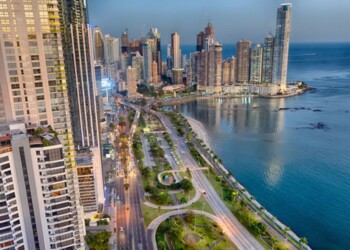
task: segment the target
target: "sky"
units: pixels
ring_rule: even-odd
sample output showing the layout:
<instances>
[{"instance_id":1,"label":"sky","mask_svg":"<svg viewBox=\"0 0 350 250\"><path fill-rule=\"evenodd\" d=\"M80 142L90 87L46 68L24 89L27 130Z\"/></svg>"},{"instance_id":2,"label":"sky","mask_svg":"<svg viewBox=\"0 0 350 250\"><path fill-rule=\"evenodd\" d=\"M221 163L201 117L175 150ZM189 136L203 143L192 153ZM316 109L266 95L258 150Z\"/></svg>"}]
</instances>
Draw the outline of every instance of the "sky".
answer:
<instances>
[{"instance_id":1,"label":"sky","mask_svg":"<svg viewBox=\"0 0 350 250\"><path fill-rule=\"evenodd\" d=\"M181 44L196 44L196 34L202 31L210 19L216 31L216 40L221 43L235 43L241 39L248 39L254 42L263 42L264 37L270 32L275 33L276 9L283 2L278 0L87 0L89 11L89 24L99 26L104 34L110 34L116 37L120 37L121 33L128 27L129 39L134 38L139 39L146 34L151 27L155 27L159 29L163 43L169 43L172 32L179 32ZM350 0L289 0L293 5L292 13L291 42L350 42Z\"/></svg>"}]
</instances>

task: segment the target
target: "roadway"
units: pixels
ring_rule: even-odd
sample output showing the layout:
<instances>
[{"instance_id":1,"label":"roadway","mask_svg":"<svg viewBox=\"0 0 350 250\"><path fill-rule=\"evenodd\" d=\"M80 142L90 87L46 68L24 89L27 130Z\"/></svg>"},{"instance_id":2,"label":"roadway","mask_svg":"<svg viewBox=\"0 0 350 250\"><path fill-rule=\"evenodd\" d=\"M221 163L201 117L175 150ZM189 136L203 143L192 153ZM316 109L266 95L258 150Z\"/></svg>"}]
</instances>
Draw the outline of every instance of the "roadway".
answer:
<instances>
[{"instance_id":1,"label":"roadway","mask_svg":"<svg viewBox=\"0 0 350 250\"><path fill-rule=\"evenodd\" d=\"M226 206L212 186L206 177L205 174L200 171L192 171L192 180L197 183L199 189L206 194L204 196L216 215L223 221L223 230L239 249L264 249L255 239L240 223ZM181 155L182 157L183 164L189 166L198 166L197 162L193 158L186 144L184 139L179 137L175 131L171 128L173 127L168 118L161 114L154 112L161 120L165 127L167 131L172 137L176 142L176 150L183 152Z\"/></svg>"}]
</instances>

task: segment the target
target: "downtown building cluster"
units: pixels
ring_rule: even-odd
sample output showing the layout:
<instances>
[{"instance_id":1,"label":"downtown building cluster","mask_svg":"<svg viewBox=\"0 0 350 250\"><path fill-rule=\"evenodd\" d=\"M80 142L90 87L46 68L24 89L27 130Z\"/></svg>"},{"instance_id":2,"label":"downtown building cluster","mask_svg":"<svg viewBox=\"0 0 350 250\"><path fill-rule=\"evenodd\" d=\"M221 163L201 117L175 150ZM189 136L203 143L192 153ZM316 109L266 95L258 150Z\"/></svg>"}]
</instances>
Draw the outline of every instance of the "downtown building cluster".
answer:
<instances>
[{"instance_id":1,"label":"downtown building cluster","mask_svg":"<svg viewBox=\"0 0 350 250\"><path fill-rule=\"evenodd\" d=\"M196 52L191 54L190 66L187 72L191 72L190 76L194 76L191 80L197 83L199 90L211 92L222 92L223 87L246 85L253 85L253 88L258 89L257 86L266 89L265 94L276 94L276 92L285 92L287 83L287 71L290 33L291 11L291 4L282 4L277 11L276 33L274 38L270 33L265 39L263 45L259 44L252 46L252 42L248 40L241 40L237 42L236 51L236 57L232 57L226 60L222 59L222 45L215 40L215 31L211 23L201 32L197 35L197 41ZM238 87L238 89L247 89L247 87Z\"/></svg>"},{"instance_id":2,"label":"downtown building cluster","mask_svg":"<svg viewBox=\"0 0 350 250\"><path fill-rule=\"evenodd\" d=\"M0 249L85 249L84 238L85 232L84 213L97 212L104 202L98 111L98 92L96 81L93 46L94 31L87 21L86 5L84 0L42 0L22 1L2 0L0 6L0 176Z\"/></svg>"},{"instance_id":3,"label":"downtown building cluster","mask_svg":"<svg viewBox=\"0 0 350 250\"><path fill-rule=\"evenodd\" d=\"M127 91L129 97L133 97L137 96L137 84L155 85L161 82L162 69L161 52L161 46L160 34L156 28L151 28L147 34L139 40L133 39L130 42L127 30L121 34L121 39L115 38L108 34L104 36L100 28L95 26L95 36L94 40L96 64L97 85L102 89L107 85L113 85L118 82L118 91Z\"/></svg>"}]
</instances>

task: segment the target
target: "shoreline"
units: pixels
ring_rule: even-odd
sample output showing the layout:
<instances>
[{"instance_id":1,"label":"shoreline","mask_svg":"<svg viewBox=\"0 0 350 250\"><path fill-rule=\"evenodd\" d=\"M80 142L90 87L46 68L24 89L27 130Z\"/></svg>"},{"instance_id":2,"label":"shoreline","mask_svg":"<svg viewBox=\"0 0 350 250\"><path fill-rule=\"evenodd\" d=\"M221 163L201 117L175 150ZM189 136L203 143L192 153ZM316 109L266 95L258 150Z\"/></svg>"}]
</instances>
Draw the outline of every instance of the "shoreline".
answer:
<instances>
[{"instance_id":1,"label":"shoreline","mask_svg":"<svg viewBox=\"0 0 350 250\"><path fill-rule=\"evenodd\" d=\"M223 94L217 95L209 95L205 96L201 95L196 95L181 97L182 98L178 97L172 99L168 101L160 101L158 105L161 106L166 106L182 104L186 103L191 102L198 99L210 99L214 98L227 99L236 98L249 97L256 98L273 99L288 98L298 96L312 90L313 90L317 89L313 87L307 87L307 88L295 93L290 94L286 95L275 95L271 96L259 95L221 95Z\"/></svg>"},{"instance_id":2,"label":"shoreline","mask_svg":"<svg viewBox=\"0 0 350 250\"><path fill-rule=\"evenodd\" d=\"M203 124L199 121L191 117L187 116L184 115L184 116L187 120L192 128L194 132L195 133L196 133L199 139L201 139L208 148L211 149L210 139L208 135L207 131Z\"/></svg>"},{"instance_id":3,"label":"shoreline","mask_svg":"<svg viewBox=\"0 0 350 250\"><path fill-rule=\"evenodd\" d=\"M285 231L287 235L293 239L296 242L300 244L300 237L295 233L291 230L268 211L255 199L251 200L252 195L249 192L231 173L223 164L218 163L219 166L224 173L228 176L230 180L236 187L246 199L250 200L251 204L265 216L272 223L281 230ZM192 128L193 132L196 134L199 139L203 140L204 144L211 150L210 143L210 139L206 132L204 125L199 121L191 117L183 115L185 117ZM301 245L306 249L311 250L311 249L306 243ZM202 157L208 161L205 156L200 153ZM264 219L262 215L259 216ZM278 231L276 228L274 230Z\"/></svg>"}]
</instances>

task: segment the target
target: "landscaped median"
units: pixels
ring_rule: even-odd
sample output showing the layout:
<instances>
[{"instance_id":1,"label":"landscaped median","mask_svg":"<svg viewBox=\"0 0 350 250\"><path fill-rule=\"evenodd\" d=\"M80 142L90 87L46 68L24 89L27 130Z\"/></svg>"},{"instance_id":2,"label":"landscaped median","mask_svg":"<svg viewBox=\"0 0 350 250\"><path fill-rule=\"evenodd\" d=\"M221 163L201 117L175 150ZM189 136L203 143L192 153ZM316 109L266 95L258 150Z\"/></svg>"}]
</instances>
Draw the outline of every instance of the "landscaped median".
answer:
<instances>
[{"instance_id":1,"label":"landscaped median","mask_svg":"<svg viewBox=\"0 0 350 250\"><path fill-rule=\"evenodd\" d=\"M163 214L151 222L148 227L151 232L152 242L154 249L189 249L187 250L196 249L228 249L233 250L238 248L229 240L221 228L222 222L219 218L212 214L203 211L188 209L186 210L181 210L173 211Z\"/></svg>"}]
</instances>

